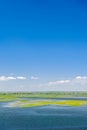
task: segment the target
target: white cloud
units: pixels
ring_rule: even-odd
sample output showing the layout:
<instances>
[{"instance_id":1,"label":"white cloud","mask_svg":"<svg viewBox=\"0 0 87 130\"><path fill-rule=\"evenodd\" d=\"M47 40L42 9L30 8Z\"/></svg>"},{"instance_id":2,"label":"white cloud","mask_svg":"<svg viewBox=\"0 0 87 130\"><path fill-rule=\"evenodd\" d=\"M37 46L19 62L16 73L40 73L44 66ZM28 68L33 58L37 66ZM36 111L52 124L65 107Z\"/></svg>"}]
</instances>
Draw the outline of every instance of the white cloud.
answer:
<instances>
[{"instance_id":1,"label":"white cloud","mask_svg":"<svg viewBox=\"0 0 87 130\"><path fill-rule=\"evenodd\" d=\"M63 84L70 83L70 80L57 80L59 81L49 82L48 81L48 86L54 85L58 85Z\"/></svg>"},{"instance_id":2,"label":"white cloud","mask_svg":"<svg viewBox=\"0 0 87 130\"><path fill-rule=\"evenodd\" d=\"M13 77L9 76L11 77L7 77L8 80L15 80L17 78Z\"/></svg>"},{"instance_id":3,"label":"white cloud","mask_svg":"<svg viewBox=\"0 0 87 130\"><path fill-rule=\"evenodd\" d=\"M87 91L87 76L77 76L72 78L68 78L59 80L55 80L51 81L51 80L47 82L46 81L45 84L43 80L42 81L44 83L41 84L40 85L41 81L33 83L35 82L33 82L34 80L38 80L40 78L36 76L32 76L32 78L31 76L32 82L30 82L30 86L28 82L24 82L24 86L22 81L22 85L20 84L22 79L24 81L27 81L24 79L28 79L27 78L21 75L17 76L11 75L8 76L0 76L0 91L24 91L28 92L26 91ZM14 83L12 82L9 81L14 81Z\"/></svg>"},{"instance_id":4,"label":"white cloud","mask_svg":"<svg viewBox=\"0 0 87 130\"><path fill-rule=\"evenodd\" d=\"M25 77L20 76L16 78L20 80L25 80L27 78Z\"/></svg>"},{"instance_id":5,"label":"white cloud","mask_svg":"<svg viewBox=\"0 0 87 130\"><path fill-rule=\"evenodd\" d=\"M72 80L72 85L73 83L76 87L77 83L78 85L82 85L83 87L83 85L87 86L87 76L77 76L76 78Z\"/></svg>"},{"instance_id":6,"label":"white cloud","mask_svg":"<svg viewBox=\"0 0 87 130\"><path fill-rule=\"evenodd\" d=\"M38 80L40 78L36 76L31 76L32 77L29 79L33 80Z\"/></svg>"},{"instance_id":7,"label":"white cloud","mask_svg":"<svg viewBox=\"0 0 87 130\"><path fill-rule=\"evenodd\" d=\"M13 80L17 79L14 77L12 77L0 76L0 81L4 81Z\"/></svg>"},{"instance_id":8,"label":"white cloud","mask_svg":"<svg viewBox=\"0 0 87 130\"><path fill-rule=\"evenodd\" d=\"M4 76L0 76L0 81L2 81L6 80L6 77Z\"/></svg>"},{"instance_id":9,"label":"white cloud","mask_svg":"<svg viewBox=\"0 0 87 130\"><path fill-rule=\"evenodd\" d=\"M76 79L79 80L86 80L87 78L87 76L77 76Z\"/></svg>"},{"instance_id":10,"label":"white cloud","mask_svg":"<svg viewBox=\"0 0 87 130\"><path fill-rule=\"evenodd\" d=\"M27 78L25 77L21 77L23 76L18 77L8 76L0 76L0 81L5 81L14 80L18 80L16 79L23 80Z\"/></svg>"},{"instance_id":11,"label":"white cloud","mask_svg":"<svg viewBox=\"0 0 87 130\"><path fill-rule=\"evenodd\" d=\"M39 85L42 86L57 86L64 85L62 86L66 85L65 86L68 84L70 86L74 85L75 86L79 85L83 85L87 84L87 76L76 76L78 77L73 78L69 80L70 79L60 80L54 81L50 81L47 83Z\"/></svg>"}]
</instances>

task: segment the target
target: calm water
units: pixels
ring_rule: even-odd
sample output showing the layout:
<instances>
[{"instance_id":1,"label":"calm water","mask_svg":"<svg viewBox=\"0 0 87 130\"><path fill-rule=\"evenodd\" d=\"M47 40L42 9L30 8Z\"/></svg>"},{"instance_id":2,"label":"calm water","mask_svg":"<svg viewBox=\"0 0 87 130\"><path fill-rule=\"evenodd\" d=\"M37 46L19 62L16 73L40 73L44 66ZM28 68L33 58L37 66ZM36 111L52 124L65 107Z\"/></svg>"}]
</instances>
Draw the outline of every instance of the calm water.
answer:
<instances>
[{"instance_id":1,"label":"calm water","mask_svg":"<svg viewBox=\"0 0 87 130\"><path fill-rule=\"evenodd\" d=\"M77 107L69 107L53 106L53 105L41 107L27 108L14 108L2 107L6 104L4 103L0 103L0 130L87 130L87 106Z\"/></svg>"}]
</instances>

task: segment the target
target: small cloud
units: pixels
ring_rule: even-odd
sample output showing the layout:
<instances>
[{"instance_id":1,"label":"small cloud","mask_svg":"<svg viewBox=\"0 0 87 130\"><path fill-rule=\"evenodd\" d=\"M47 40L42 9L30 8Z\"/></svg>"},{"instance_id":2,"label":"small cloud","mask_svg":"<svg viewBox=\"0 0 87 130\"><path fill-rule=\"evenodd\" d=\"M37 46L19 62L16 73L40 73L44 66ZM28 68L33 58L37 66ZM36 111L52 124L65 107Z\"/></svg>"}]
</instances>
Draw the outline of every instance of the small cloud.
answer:
<instances>
[{"instance_id":1,"label":"small cloud","mask_svg":"<svg viewBox=\"0 0 87 130\"><path fill-rule=\"evenodd\" d=\"M8 80L15 80L17 78L13 77L7 77Z\"/></svg>"},{"instance_id":2,"label":"small cloud","mask_svg":"<svg viewBox=\"0 0 87 130\"><path fill-rule=\"evenodd\" d=\"M31 80L38 80L40 78L36 76L31 76Z\"/></svg>"},{"instance_id":3,"label":"small cloud","mask_svg":"<svg viewBox=\"0 0 87 130\"><path fill-rule=\"evenodd\" d=\"M25 80L26 78L27 77L20 76L16 77L10 76L0 76L0 81L4 81L15 80L19 79L20 80Z\"/></svg>"},{"instance_id":4,"label":"small cloud","mask_svg":"<svg viewBox=\"0 0 87 130\"><path fill-rule=\"evenodd\" d=\"M48 86L54 85L58 85L63 84L70 83L70 80L57 80L59 81L49 82L48 81Z\"/></svg>"},{"instance_id":5,"label":"small cloud","mask_svg":"<svg viewBox=\"0 0 87 130\"><path fill-rule=\"evenodd\" d=\"M82 85L87 84L87 76L78 76L70 80L66 79L67 80L63 80L51 81L49 82L44 84L40 84L40 86L51 86L64 85L66 86L66 84L77 86L77 84Z\"/></svg>"},{"instance_id":6,"label":"small cloud","mask_svg":"<svg viewBox=\"0 0 87 130\"><path fill-rule=\"evenodd\" d=\"M0 76L0 81L4 81L7 80L5 76Z\"/></svg>"},{"instance_id":7,"label":"small cloud","mask_svg":"<svg viewBox=\"0 0 87 130\"><path fill-rule=\"evenodd\" d=\"M78 76L74 79L78 79L76 80L81 79L83 78L80 76Z\"/></svg>"},{"instance_id":8,"label":"small cloud","mask_svg":"<svg viewBox=\"0 0 87 130\"><path fill-rule=\"evenodd\" d=\"M16 78L14 77L12 77L0 76L0 81L5 81L12 80L16 80Z\"/></svg>"},{"instance_id":9,"label":"small cloud","mask_svg":"<svg viewBox=\"0 0 87 130\"><path fill-rule=\"evenodd\" d=\"M25 80L26 78L27 77L20 76L16 78L20 80Z\"/></svg>"},{"instance_id":10,"label":"small cloud","mask_svg":"<svg viewBox=\"0 0 87 130\"><path fill-rule=\"evenodd\" d=\"M83 80L87 79L87 76L77 76L76 79L79 80Z\"/></svg>"}]
</instances>

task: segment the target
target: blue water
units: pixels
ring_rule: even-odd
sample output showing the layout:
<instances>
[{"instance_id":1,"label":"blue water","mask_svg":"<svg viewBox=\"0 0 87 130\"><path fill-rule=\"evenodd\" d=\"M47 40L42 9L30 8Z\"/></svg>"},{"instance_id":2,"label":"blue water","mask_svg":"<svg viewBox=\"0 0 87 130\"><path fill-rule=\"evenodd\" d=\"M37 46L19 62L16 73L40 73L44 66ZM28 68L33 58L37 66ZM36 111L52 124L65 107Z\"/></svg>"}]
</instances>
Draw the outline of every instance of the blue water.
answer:
<instances>
[{"instance_id":1,"label":"blue water","mask_svg":"<svg viewBox=\"0 0 87 130\"><path fill-rule=\"evenodd\" d=\"M0 130L87 130L87 106L75 107L69 107L53 106L53 105L41 107L25 108L14 108L2 107L6 104L4 103L0 103Z\"/></svg>"}]
</instances>

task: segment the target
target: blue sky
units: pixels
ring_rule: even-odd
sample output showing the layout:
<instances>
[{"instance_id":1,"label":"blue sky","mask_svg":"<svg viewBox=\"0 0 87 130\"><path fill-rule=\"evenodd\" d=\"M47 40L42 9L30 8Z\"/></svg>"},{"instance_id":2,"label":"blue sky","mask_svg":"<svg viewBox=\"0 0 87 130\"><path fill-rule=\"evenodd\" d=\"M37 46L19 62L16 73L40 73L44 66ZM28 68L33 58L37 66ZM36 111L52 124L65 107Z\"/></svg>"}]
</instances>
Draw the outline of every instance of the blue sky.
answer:
<instances>
[{"instance_id":1,"label":"blue sky","mask_svg":"<svg viewBox=\"0 0 87 130\"><path fill-rule=\"evenodd\" d=\"M66 0L17 0L13 1L9 0L0 1L0 59L0 91L56 91L60 91L87 90L87 51L87 4L86 0L70 0L72 1Z\"/></svg>"}]
</instances>

